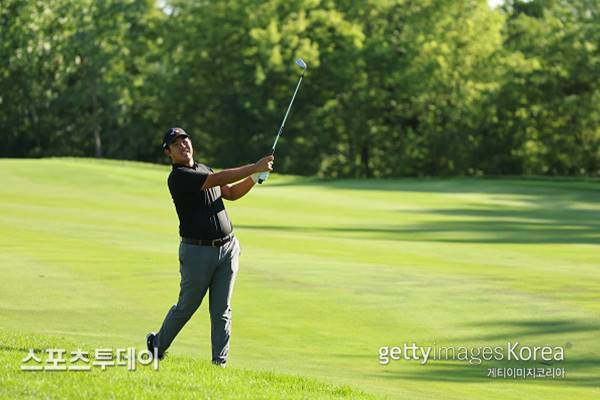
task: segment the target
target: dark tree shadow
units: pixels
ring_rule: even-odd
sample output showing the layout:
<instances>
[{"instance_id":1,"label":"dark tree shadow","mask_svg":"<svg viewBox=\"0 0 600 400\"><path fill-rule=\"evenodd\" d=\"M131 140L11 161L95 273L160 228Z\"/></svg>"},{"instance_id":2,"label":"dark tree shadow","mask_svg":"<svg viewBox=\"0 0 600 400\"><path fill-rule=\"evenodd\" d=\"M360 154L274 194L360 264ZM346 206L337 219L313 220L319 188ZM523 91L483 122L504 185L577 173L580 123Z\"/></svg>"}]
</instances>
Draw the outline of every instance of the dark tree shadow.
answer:
<instances>
[{"instance_id":1,"label":"dark tree shadow","mask_svg":"<svg viewBox=\"0 0 600 400\"><path fill-rule=\"evenodd\" d=\"M424 215L423 221L415 224L406 224L310 227L281 225L260 226L256 225L240 225L239 228L307 232L332 236L348 235L365 239L462 243L553 243L600 244L600 179L529 178L510 179L502 178L400 179L362 180L319 180L303 178L282 183L280 186L291 185L306 185L336 189L369 190L426 193L455 194L474 193L488 195L509 195L507 204L472 203L472 207L408 209L398 207L397 212ZM430 220L432 215L439 217L434 221ZM509 203L514 200L515 206Z\"/></svg>"},{"instance_id":2,"label":"dark tree shadow","mask_svg":"<svg viewBox=\"0 0 600 400\"><path fill-rule=\"evenodd\" d=\"M600 195L600 179L594 178L515 177L452 177L446 178L433 177L427 178L377 179L349 179L333 180L321 179L299 180L288 183L292 185L303 185L320 186L337 189L347 189L408 192L443 193L478 193L501 194L539 194L543 195L572 190L574 196L578 196L577 192Z\"/></svg>"},{"instance_id":3,"label":"dark tree shadow","mask_svg":"<svg viewBox=\"0 0 600 400\"><path fill-rule=\"evenodd\" d=\"M496 211L490 210L489 217L476 220L460 220L428 221L417 224L379 227L367 226L316 227L277 225L260 225L236 224L236 228L243 229L300 232L322 235L324 241L328 237L336 237L347 235L367 240L388 240L430 242L465 243L517 243L524 244L551 243L600 244L600 221L600 214L593 212L581 212L578 220L561 219L550 222L525 221L521 222L495 218ZM460 210L433 210L426 213L459 214ZM485 214L484 210L479 210L478 214ZM515 215L523 215L523 212L516 212Z\"/></svg>"},{"instance_id":4,"label":"dark tree shadow","mask_svg":"<svg viewBox=\"0 0 600 400\"><path fill-rule=\"evenodd\" d=\"M482 327L487 330L492 329L497 333L473 337L466 337L461 340L465 341L484 340L488 341L499 340L510 340L547 335L560 335L563 340L563 344L569 341L568 336L563 334L587 332L594 332L600 339L600 323L596 322L586 321L555 319L547 320L530 320L514 321L506 320L488 321L471 324L471 326Z\"/></svg>"}]
</instances>

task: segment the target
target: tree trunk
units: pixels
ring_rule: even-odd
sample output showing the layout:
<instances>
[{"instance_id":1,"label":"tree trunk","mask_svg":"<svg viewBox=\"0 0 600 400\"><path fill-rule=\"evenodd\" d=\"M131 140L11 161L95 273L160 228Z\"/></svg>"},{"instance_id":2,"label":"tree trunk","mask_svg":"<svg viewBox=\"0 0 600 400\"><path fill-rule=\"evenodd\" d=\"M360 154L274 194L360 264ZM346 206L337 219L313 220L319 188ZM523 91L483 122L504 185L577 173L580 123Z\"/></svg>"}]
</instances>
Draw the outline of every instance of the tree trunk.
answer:
<instances>
[{"instance_id":1,"label":"tree trunk","mask_svg":"<svg viewBox=\"0 0 600 400\"><path fill-rule=\"evenodd\" d=\"M95 149L95 158L103 158L102 150L102 146L98 114L97 104L96 81L96 77L94 77L92 85L92 117L94 137Z\"/></svg>"},{"instance_id":2,"label":"tree trunk","mask_svg":"<svg viewBox=\"0 0 600 400\"><path fill-rule=\"evenodd\" d=\"M103 157L102 150L102 146L100 133L97 129L94 133L95 145L95 154L96 158L101 158Z\"/></svg>"},{"instance_id":3,"label":"tree trunk","mask_svg":"<svg viewBox=\"0 0 600 400\"><path fill-rule=\"evenodd\" d=\"M371 172L369 164L369 149L368 145L364 144L361 147L361 162L363 170L364 177L369 178L371 177Z\"/></svg>"}]
</instances>

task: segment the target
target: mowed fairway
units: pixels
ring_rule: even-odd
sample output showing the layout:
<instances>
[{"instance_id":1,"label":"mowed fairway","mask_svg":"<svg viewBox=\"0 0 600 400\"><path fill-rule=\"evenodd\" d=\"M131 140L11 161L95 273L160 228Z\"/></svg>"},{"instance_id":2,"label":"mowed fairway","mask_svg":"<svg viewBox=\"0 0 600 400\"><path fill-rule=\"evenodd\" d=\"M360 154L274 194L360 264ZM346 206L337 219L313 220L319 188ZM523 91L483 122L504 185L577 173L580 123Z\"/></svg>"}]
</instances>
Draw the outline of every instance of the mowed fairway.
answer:
<instances>
[{"instance_id":1,"label":"mowed fairway","mask_svg":"<svg viewBox=\"0 0 600 400\"><path fill-rule=\"evenodd\" d=\"M234 396L263 397L360 397L362 392L386 398L421 399L591 399L600 397L600 185L599 181L475 179L356 181L319 181L276 176L237 202L226 204L242 246L241 266L234 297L234 319L230 369L219 371L217 398L226 398L228 383ZM0 359L0 396L15 398L33 386L44 392L35 397L89 397L149 395L182 397L209 396L214 373L204 362L210 358L208 310L205 302L174 343L159 372L110 370L103 372L20 372L19 367L29 348L65 347L69 352L79 346L94 348L144 347L145 333L158 329L167 310L178 299L177 217L165 183L169 168L138 163L69 159L37 160L0 160ZM386 367L378 363L378 347L410 343L452 346L505 346L508 341L538 346L567 346L565 361L549 363L566 369L566 379L494 379L487 377L488 368L515 366L549 367L539 362L487 361L478 366L458 361L391 361ZM315 381L304 383L263 372L315 378L321 383L352 387L318 389ZM149 386L154 374L167 377ZM262 391L257 374L267 381Z\"/></svg>"}]
</instances>

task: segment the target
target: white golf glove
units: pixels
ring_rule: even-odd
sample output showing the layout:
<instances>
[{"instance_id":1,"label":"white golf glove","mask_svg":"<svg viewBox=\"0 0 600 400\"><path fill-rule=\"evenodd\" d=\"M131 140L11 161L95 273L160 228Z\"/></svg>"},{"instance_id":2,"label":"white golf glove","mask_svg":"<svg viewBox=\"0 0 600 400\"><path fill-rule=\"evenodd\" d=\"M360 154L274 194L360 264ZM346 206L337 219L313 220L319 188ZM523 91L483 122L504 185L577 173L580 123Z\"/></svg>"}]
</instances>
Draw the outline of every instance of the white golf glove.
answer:
<instances>
[{"instance_id":1,"label":"white golf glove","mask_svg":"<svg viewBox=\"0 0 600 400\"><path fill-rule=\"evenodd\" d=\"M251 175L251 177L254 183L256 184L258 181L261 173L255 173Z\"/></svg>"},{"instance_id":2,"label":"white golf glove","mask_svg":"<svg viewBox=\"0 0 600 400\"><path fill-rule=\"evenodd\" d=\"M267 179L269 175L269 173L267 172L263 172L259 173L255 173L251 175L251 177L254 183L264 183Z\"/></svg>"}]
</instances>

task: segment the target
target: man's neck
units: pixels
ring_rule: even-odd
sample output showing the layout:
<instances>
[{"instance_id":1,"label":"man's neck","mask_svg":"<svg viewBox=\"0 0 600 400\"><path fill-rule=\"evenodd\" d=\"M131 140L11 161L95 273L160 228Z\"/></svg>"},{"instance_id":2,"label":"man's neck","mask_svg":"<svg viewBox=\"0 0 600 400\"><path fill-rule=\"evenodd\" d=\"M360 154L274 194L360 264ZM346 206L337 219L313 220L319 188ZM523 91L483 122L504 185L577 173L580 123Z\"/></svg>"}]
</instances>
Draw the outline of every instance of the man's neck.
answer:
<instances>
[{"instance_id":1,"label":"man's neck","mask_svg":"<svg viewBox=\"0 0 600 400\"><path fill-rule=\"evenodd\" d=\"M189 160L183 160L179 162L174 161L173 164L174 165L185 166L189 167L193 167L195 163L193 159L193 158Z\"/></svg>"}]
</instances>

